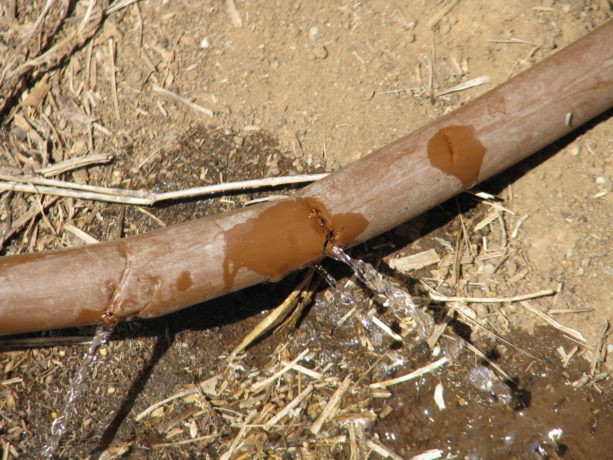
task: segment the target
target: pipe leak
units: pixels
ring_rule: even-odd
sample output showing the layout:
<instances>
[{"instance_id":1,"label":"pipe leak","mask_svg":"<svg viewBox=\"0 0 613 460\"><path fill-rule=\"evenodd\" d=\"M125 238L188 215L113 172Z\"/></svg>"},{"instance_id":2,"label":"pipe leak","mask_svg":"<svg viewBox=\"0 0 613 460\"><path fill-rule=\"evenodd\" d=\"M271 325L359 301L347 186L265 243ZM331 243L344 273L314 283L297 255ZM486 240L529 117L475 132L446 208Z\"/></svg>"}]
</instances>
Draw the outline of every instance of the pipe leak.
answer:
<instances>
[{"instance_id":1,"label":"pipe leak","mask_svg":"<svg viewBox=\"0 0 613 460\"><path fill-rule=\"evenodd\" d=\"M476 137L474 128L470 126L452 125L440 129L430 140L427 147L429 160L433 166L450 175L457 177L462 183L465 189L472 186L477 182L486 149Z\"/></svg>"},{"instance_id":2,"label":"pipe leak","mask_svg":"<svg viewBox=\"0 0 613 460\"><path fill-rule=\"evenodd\" d=\"M328 244L351 245L367 226L368 222L362 215L355 213L331 214L321 202L313 198L296 198L283 201L270 207L255 218L240 224L225 232L226 250L223 273L225 290L231 290L236 276L241 268L250 270L273 280L281 278L291 271L323 257Z\"/></svg>"}]
</instances>

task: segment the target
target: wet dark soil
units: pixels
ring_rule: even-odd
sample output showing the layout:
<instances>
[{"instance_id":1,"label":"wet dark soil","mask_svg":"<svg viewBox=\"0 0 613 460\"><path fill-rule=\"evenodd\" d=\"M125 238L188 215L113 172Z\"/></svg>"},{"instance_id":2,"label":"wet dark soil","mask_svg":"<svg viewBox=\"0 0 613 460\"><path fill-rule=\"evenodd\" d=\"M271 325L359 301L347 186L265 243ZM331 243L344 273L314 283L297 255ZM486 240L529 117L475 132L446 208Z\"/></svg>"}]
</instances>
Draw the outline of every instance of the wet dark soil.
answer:
<instances>
[{"instance_id":1,"label":"wet dark soil","mask_svg":"<svg viewBox=\"0 0 613 460\"><path fill-rule=\"evenodd\" d=\"M515 328L504 337L533 356L527 356L510 347L479 339L465 323L453 328L474 343L513 378L507 384L511 399L478 389L471 382L471 371L488 365L466 350L454 363L414 381L391 386L389 398L371 398L360 403L364 411L373 410L377 418L365 425L365 434L377 436L382 444L406 458L431 449L440 449L443 454L472 459L509 458L560 458L567 459L606 458L613 425L613 405L609 381L575 390L573 386L590 367L581 357L574 357L565 369L555 348L574 345L551 328L537 328L532 335ZM69 432L63 439L60 458L76 458L114 446L130 445L126 458L166 458L174 451L178 458L220 455L215 446L187 445L163 452L151 448L164 440L164 426L193 416L193 406L180 404L155 423L134 421L135 414L192 384L221 373L226 363L223 357L240 342L269 309L281 303L304 274L296 273L280 283L261 285L159 319L121 324L107 349L107 358L97 362L91 382L83 389L79 417L71 420ZM426 346L414 338L401 343L392 340L359 314L341 322L348 310L332 302L324 284L294 333L269 336L250 349L244 362L245 371L262 369L269 363L276 346L285 342L292 357L307 347L315 354L305 365L329 369L329 375L350 374L363 385L406 374L434 360ZM284 174L307 169L277 147L274 139L260 132L237 139L236 132L192 126L179 144L132 178L132 185L168 190L212 183L220 173L228 181L266 176L272 165ZM62 407L72 370L78 366L83 351L81 346L59 347L63 362L57 364L58 347L33 350L27 358L38 364L21 373L26 389L14 397L18 398L17 412L7 412L7 417L23 418L29 428L18 437L6 438L34 457L46 440L52 414ZM452 241L458 230L454 218L461 210L468 219L479 218L481 211L472 198L460 198L438 207L426 215L351 251L354 256L366 259L390 275L380 258L420 240L423 248L436 247L434 236ZM154 207L151 212L169 224L226 210L255 197L238 193L229 202L213 198ZM324 264L344 289L354 294L359 312L375 306L382 321L399 331L397 315L374 304L372 296L360 288L347 268L331 260ZM236 430L207 416L197 422L201 432L222 432L221 440L230 441ZM133 209L127 209L125 225L140 232L157 226L149 218ZM106 228L93 223L89 232L113 236L115 219L108 219ZM88 327L80 330L51 331L41 336L86 335L92 332ZM444 411L434 404L434 390L438 383L443 385ZM347 445L329 451L333 458L350 458ZM420 289L412 278L397 279L417 295ZM273 451L285 443L271 435L266 447ZM342 434L347 430L341 425L328 431L331 436ZM9 427L0 419L0 433L9 433ZM117 215L117 206L107 208L110 216ZM425 270L413 276L429 275ZM125 163L127 171L135 166Z\"/></svg>"},{"instance_id":2,"label":"wet dark soil","mask_svg":"<svg viewBox=\"0 0 613 460\"><path fill-rule=\"evenodd\" d=\"M377 423L374 429L398 451L406 454L438 448L446 454L472 459L507 458L511 459L548 458L578 459L607 458L613 429L613 402L611 388L574 388L572 382L578 381L585 372L589 372L589 364L584 360L576 357L567 368L563 367L559 356L552 345L568 341L551 328L538 328L534 335L515 329L509 336L511 340L539 358L535 359L513 352L498 353L497 363L514 378L508 383L513 398L508 402L499 400L494 393L478 389L471 380L470 370L481 364L473 356L465 355L453 366L434 377L429 375L420 381L401 384L395 389L393 398L385 403L396 409L389 416ZM446 409L440 410L434 400L434 388L439 381L443 386Z\"/></svg>"}]
</instances>

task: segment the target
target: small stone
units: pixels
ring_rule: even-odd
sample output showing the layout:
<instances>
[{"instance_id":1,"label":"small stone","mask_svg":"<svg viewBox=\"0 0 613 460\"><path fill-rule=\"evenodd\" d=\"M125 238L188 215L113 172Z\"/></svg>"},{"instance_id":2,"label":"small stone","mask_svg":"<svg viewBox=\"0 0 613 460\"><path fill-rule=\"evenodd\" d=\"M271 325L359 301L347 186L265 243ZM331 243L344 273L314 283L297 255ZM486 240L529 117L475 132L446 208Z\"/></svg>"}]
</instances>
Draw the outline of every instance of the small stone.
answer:
<instances>
[{"instance_id":1,"label":"small stone","mask_svg":"<svg viewBox=\"0 0 613 460\"><path fill-rule=\"evenodd\" d=\"M310 40L314 42L317 41L321 39L321 35L319 27L315 26L312 26L309 30L308 35Z\"/></svg>"},{"instance_id":2,"label":"small stone","mask_svg":"<svg viewBox=\"0 0 613 460\"><path fill-rule=\"evenodd\" d=\"M210 46L210 41L208 37L206 37L202 39L200 43L200 47L204 49L208 49Z\"/></svg>"},{"instance_id":3,"label":"small stone","mask_svg":"<svg viewBox=\"0 0 613 460\"><path fill-rule=\"evenodd\" d=\"M613 191L613 185L612 181L608 178L606 177L600 176L595 179L595 181L597 184L602 186L607 192L609 192Z\"/></svg>"},{"instance_id":4,"label":"small stone","mask_svg":"<svg viewBox=\"0 0 613 460\"><path fill-rule=\"evenodd\" d=\"M483 265L483 272L490 275L494 273L496 269L496 267L492 264L488 264L490 263Z\"/></svg>"},{"instance_id":5,"label":"small stone","mask_svg":"<svg viewBox=\"0 0 613 460\"><path fill-rule=\"evenodd\" d=\"M322 47L316 47L313 52L315 58L318 59L323 60L327 58L328 56L328 51L326 47L324 46L320 46Z\"/></svg>"}]
</instances>

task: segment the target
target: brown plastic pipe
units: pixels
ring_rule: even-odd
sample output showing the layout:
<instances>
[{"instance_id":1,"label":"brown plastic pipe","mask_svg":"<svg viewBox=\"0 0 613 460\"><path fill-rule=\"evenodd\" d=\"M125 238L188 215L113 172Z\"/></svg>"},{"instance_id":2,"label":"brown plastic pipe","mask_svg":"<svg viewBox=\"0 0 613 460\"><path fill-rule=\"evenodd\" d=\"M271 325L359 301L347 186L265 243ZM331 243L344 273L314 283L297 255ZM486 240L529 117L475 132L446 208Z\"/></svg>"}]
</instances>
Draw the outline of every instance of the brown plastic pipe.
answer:
<instances>
[{"instance_id":1,"label":"brown plastic pipe","mask_svg":"<svg viewBox=\"0 0 613 460\"><path fill-rule=\"evenodd\" d=\"M418 215L479 182L491 177L559 138L613 106L613 20L582 39L455 111L302 190L296 198L241 209L117 241L47 253L0 257L0 334L12 334L124 319L157 317L260 282L279 279L289 272L324 257L327 244L352 246L380 234Z\"/></svg>"}]
</instances>

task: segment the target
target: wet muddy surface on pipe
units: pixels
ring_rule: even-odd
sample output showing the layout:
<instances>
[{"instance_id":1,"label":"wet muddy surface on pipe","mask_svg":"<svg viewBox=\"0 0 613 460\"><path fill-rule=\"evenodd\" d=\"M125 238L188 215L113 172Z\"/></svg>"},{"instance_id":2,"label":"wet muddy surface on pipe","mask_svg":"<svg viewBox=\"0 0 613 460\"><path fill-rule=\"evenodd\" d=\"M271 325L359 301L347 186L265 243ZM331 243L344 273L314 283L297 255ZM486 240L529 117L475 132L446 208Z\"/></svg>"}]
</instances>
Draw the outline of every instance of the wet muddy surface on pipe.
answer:
<instances>
[{"instance_id":1,"label":"wet muddy surface on pipe","mask_svg":"<svg viewBox=\"0 0 613 460\"><path fill-rule=\"evenodd\" d=\"M225 232L226 252L224 263L224 289L231 290L236 275L241 268L251 270L271 280L277 280L296 268L303 267L323 257L327 244L350 245L368 225L364 216L354 213L333 214L329 212L323 204L314 198L292 198L273 205L256 217L238 225Z\"/></svg>"},{"instance_id":2,"label":"wet muddy surface on pipe","mask_svg":"<svg viewBox=\"0 0 613 460\"><path fill-rule=\"evenodd\" d=\"M313 208L303 199L291 199L273 205L255 218L240 224L225 232L226 250L226 257L224 261L224 281L226 291L231 288L235 277L239 270L243 268L254 271L272 280L279 278L295 267L300 267L322 256L327 237L327 231L321 224Z\"/></svg>"},{"instance_id":3,"label":"wet muddy surface on pipe","mask_svg":"<svg viewBox=\"0 0 613 460\"><path fill-rule=\"evenodd\" d=\"M439 129L435 135L429 141L427 147L428 157L432 165L445 173L456 177L461 180L464 188L468 188L476 183L484 157L486 153L486 149L476 137L474 128L470 126L451 125Z\"/></svg>"}]
</instances>

